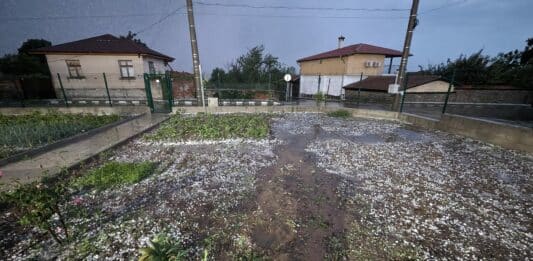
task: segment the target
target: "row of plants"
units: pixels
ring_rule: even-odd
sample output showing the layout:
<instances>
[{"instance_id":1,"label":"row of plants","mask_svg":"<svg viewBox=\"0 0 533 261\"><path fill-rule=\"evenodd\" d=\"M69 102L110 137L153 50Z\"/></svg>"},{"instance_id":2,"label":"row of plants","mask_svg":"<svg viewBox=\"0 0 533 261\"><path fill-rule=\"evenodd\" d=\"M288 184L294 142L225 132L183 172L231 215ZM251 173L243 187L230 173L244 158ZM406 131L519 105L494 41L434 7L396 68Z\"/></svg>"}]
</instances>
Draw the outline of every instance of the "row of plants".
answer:
<instances>
[{"instance_id":1,"label":"row of plants","mask_svg":"<svg viewBox=\"0 0 533 261\"><path fill-rule=\"evenodd\" d=\"M0 115L0 158L8 157L16 153L57 141L67 137L109 124L120 119L119 115L105 115L101 116L86 114L66 114L55 112L50 112L45 114L38 112L25 115Z\"/></svg>"},{"instance_id":2,"label":"row of plants","mask_svg":"<svg viewBox=\"0 0 533 261\"><path fill-rule=\"evenodd\" d=\"M209 140L215 140L237 138L246 138L257 139L266 138L269 133L269 119L268 115L256 114L223 114L219 115L211 114L199 114L192 116L177 114L172 116L169 120L162 124L160 128L154 132L145 136L145 139L152 141L170 141L194 139Z\"/></svg>"}]
</instances>

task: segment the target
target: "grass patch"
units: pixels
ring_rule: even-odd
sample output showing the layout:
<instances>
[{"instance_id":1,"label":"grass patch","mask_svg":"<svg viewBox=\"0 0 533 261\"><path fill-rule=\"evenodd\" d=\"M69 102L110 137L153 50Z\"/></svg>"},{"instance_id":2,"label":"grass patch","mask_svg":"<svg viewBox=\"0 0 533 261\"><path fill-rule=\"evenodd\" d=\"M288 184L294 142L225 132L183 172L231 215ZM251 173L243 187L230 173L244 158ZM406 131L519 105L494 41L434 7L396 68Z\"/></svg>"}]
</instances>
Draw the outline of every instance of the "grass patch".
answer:
<instances>
[{"instance_id":1,"label":"grass patch","mask_svg":"<svg viewBox=\"0 0 533 261\"><path fill-rule=\"evenodd\" d=\"M337 110L327 113L328 116L333 117L343 118L347 118L351 117L351 115L350 111L341 109L340 109L338 110Z\"/></svg>"},{"instance_id":2,"label":"grass patch","mask_svg":"<svg viewBox=\"0 0 533 261\"><path fill-rule=\"evenodd\" d=\"M123 184L135 184L153 173L156 167L156 164L151 162L133 163L109 162L102 166L80 177L73 181L72 185L79 188L95 188L101 190Z\"/></svg>"},{"instance_id":3,"label":"grass patch","mask_svg":"<svg viewBox=\"0 0 533 261\"><path fill-rule=\"evenodd\" d=\"M170 141L195 139L208 140L215 140L235 138L246 138L259 139L267 137L269 132L269 119L266 115L254 114L224 114L220 115L208 114L200 114L193 116L186 116L177 114L172 116L169 120L162 124L162 126L154 132L145 136L145 139L152 141Z\"/></svg>"},{"instance_id":4,"label":"grass patch","mask_svg":"<svg viewBox=\"0 0 533 261\"><path fill-rule=\"evenodd\" d=\"M35 112L27 115L0 115L0 158L4 158L23 151L60 140L64 138L96 128L116 121L120 119L119 115L100 116L85 114L64 114L53 112L42 114L39 112Z\"/></svg>"}]
</instances>

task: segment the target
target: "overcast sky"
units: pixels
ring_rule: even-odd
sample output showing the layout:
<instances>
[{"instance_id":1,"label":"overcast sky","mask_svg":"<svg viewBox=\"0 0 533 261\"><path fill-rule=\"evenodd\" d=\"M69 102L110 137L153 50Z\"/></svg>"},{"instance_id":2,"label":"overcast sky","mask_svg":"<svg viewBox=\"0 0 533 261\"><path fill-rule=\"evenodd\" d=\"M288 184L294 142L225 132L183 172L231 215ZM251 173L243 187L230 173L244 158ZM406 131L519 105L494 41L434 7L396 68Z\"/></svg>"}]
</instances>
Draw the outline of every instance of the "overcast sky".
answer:
<instances>
[{"instance_id":1,"label":"overcast sky","mask_svg":"<svg viewBox=\"0 0 533 261\"><path fill-rule=\"evenodd\" d=\"M336 48L338 35L346 36L345 44L366 43L402 50L411 0L379 0L367 1L345 0L326 1L320 0L202 0L194 4L201 62L205 73L216 67L224 67L235 58L253 46L263 44L269 53L279 57L281 62L297 67L296 59ZM107 33L117 35L141 31L139 37L151 48L176 58L173 67L178 70L192 71L190 45L185 8L164 19L163 18L185 4L184 0L0 0L0 54L14 53L23 41L29 38L44 38L56 44L72 41ZM483 48L485 54L494 55L500 52L524 48L526 38L533 37L533 0L421 0L419 11L419 25L415 31L411 50L414 55L409 59L409 70L415 70L421 65L444 62L449 57L453 58L463 53L469 54ZM244 4L258 7L281 6L286 8L248 8L227 6L233 4ZM205 3L220 3L226 6L205 5Z\"/></svg>"}]
</instances>

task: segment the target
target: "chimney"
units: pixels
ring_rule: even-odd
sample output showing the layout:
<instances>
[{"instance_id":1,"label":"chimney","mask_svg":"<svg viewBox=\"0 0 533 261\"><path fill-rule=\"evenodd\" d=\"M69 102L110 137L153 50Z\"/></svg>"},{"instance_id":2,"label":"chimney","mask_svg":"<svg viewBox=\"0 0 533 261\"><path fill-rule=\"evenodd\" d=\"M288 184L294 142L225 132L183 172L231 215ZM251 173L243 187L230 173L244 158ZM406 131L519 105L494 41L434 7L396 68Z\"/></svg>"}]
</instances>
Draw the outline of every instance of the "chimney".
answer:
<instances>
[{"instance_id":1,"label":"chimney","mask_svg":"<svg viewBox=\"0 0 533 261\"><path fill-rule=\"evenodd\" d=\"M338 48L342 48L343 47L343 43L345 39L345 37L341 35L338 37Z\"/></svg>"}]
</instances>

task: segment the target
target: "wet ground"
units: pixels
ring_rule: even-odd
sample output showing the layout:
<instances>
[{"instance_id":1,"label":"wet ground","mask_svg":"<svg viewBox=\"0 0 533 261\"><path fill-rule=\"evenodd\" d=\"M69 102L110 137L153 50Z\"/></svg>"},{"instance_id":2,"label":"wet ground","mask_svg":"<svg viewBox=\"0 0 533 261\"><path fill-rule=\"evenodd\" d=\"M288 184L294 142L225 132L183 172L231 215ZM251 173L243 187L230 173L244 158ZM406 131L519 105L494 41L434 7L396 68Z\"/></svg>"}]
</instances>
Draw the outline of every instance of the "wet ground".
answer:
<instances>
[{"instance_id":1,"label":"wet ground","mask_svg":"<svg viewBox=\"0 0 533 261\"><path fill-rule=\"evenodd\" d=\"M272 120L271 138L264 140L241 140L168 142L151 143L140 138L118 149L102 159L132 162L147 161L158 162L160 172L135 185L100 192L92 191L72 196L81 199L81 211L72 211L72 206L65 204L64 209L70 213L69 224L80 236L64 246L58 245L38 231L27 230L8 233L0 242L5 258L18 259L34 256L40 258L130 259L138 256L138 249L157 233L165 233L183 246L191 259L198 259L207 251L210 258L218 260L263 258L277 260L315 260L452 259L532 259L532 232L533 156L519 153L441 132L426 131L396 122L366 119L341 119L328 117L322 114L296 113L275 116ZM2 213L2 218L10 217L10 213Z\"/></svg>"}]
</instances>

